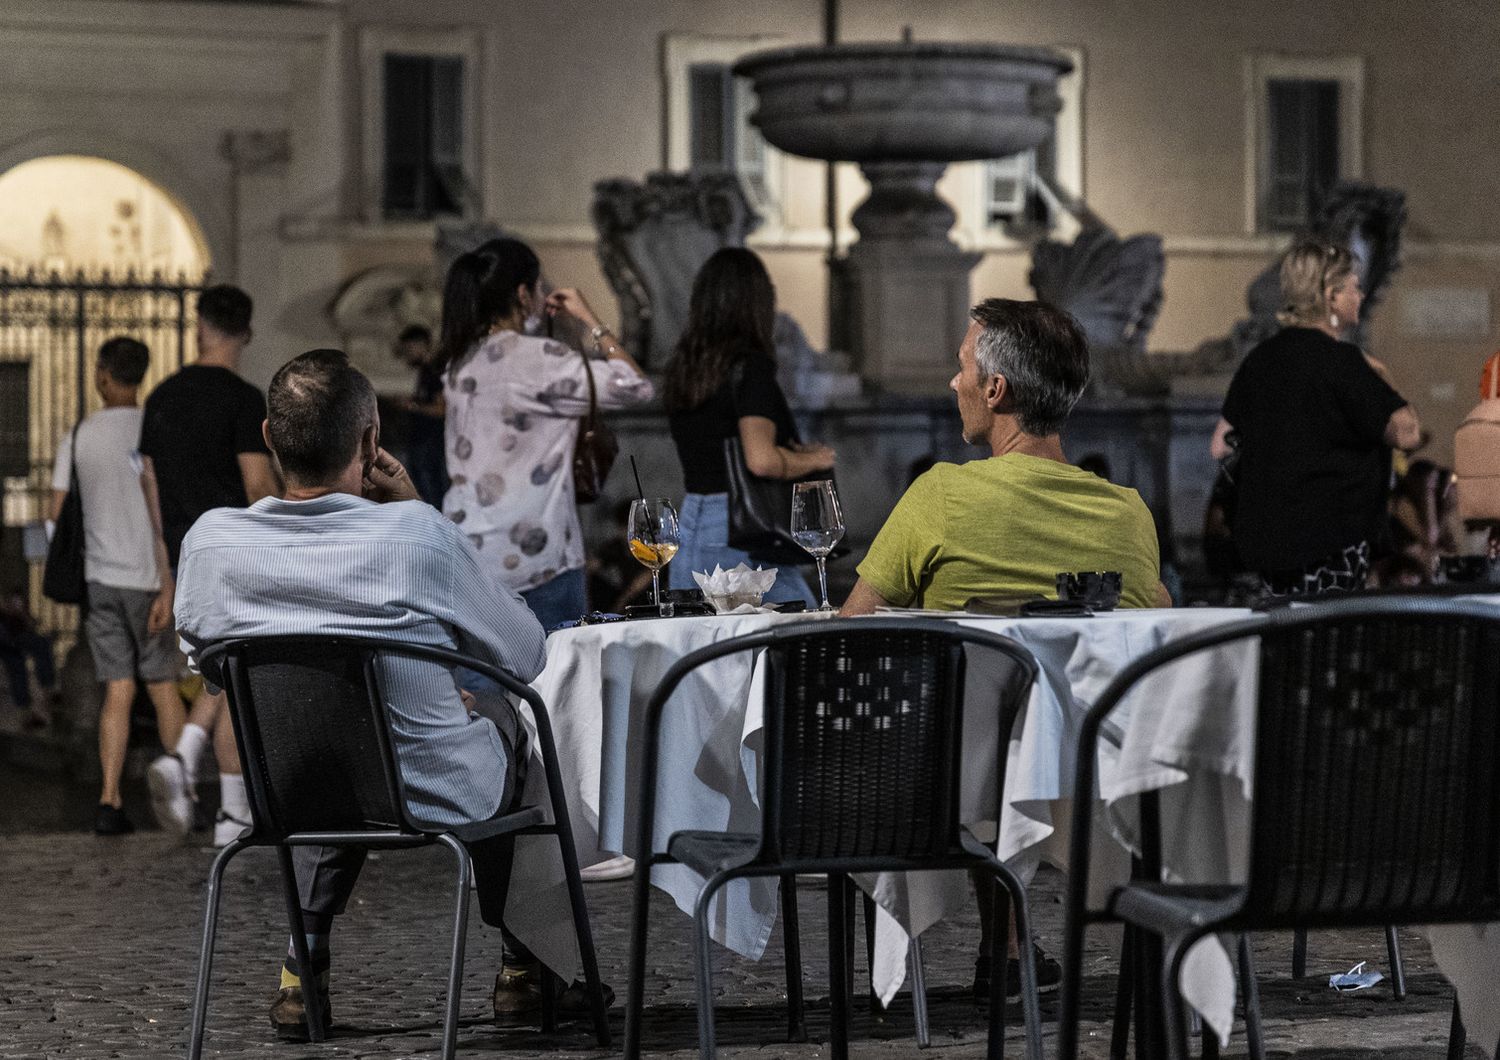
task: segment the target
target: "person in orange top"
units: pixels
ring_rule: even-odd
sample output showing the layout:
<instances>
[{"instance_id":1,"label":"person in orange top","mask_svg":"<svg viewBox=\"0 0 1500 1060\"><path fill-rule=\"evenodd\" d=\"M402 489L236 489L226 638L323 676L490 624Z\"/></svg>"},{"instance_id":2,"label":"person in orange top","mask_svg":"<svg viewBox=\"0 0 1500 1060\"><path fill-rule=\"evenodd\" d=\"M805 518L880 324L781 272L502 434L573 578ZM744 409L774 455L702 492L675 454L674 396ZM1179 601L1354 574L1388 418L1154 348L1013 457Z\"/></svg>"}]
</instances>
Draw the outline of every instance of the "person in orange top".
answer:
<instances>
[{"instance_id":1,"label":"person in orange top","mask_svg":"<svg viewBox=\"0 0 1500 1060\"><path fill-rule=\"evenodd\" d=\"M1492 559L1500 556L1500 351L1486 361L1481 373L1480 402L1467 416L1456 432L1454 468L1460 517L1471 534L1487 533L1484 547ZM1471 552L1479 544L1471 537Z\"/></svg>"}]
</instances>

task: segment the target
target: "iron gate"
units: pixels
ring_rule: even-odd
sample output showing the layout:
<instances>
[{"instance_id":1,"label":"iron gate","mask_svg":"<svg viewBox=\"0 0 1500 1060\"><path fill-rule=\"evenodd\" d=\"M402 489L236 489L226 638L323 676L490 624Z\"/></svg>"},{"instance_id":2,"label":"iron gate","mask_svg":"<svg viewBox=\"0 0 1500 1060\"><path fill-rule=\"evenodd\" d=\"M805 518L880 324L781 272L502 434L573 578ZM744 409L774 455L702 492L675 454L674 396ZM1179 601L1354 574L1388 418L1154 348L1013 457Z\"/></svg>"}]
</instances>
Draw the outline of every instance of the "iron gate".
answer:
<instances>
[{"instance_id":1,"label":"iron gate","mask_svg":"<svg viewBox=\"0 0 1500 1060\"><path fill-rule=\"evenodd\" d=\"M81 270L67 276L38 269L12 271L0 268L0 473L4 484L3 539L0 543L0 580L6 587L25 587L40 628L47 633L70 635L77 625L77 608L56 605L40 595L41 565L27 560L22 544L24 528L45 519L50 504L52 467L60 440L81 418L102 405L92 383L98 347L108 338L126 334L147 344L152 359L140 393L144 394L196 355L196 295L204 284L184 276L140 278L131 271L117 278L107 270Z\"/></svg>"}]
</instances>

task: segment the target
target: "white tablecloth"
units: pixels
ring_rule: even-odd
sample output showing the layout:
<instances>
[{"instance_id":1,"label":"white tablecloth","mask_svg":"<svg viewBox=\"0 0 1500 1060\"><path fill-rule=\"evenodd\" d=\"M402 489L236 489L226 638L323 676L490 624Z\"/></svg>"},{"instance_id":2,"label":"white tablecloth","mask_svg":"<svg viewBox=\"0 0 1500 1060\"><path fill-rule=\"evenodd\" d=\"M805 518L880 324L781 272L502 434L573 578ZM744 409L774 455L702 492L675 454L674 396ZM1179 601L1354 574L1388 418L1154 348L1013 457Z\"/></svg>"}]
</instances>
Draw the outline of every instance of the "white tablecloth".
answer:
<instances>
[{"instance_id":1,"label":"white tablecloth","mask_svg":"<svg viewBox=\"0 0 1500 1060\"><path fill-rule=\"evenodd\" d=\"M641 728L646 703L671 665L692 650L780 623L828 618L815 612L790 615L767 614L627 621L559 630L548 636L548 664L533 684L546 702L552 721L581 867L633 849L638 750L633 742ZM673 832L687 828L759 831L759 813L740 764L741 741L755 658L744 652L717 661L684 681L663 715L655 843L660 850ZM526 910L509 925L529 948L560 973L580 967L555 842L543 837L520 837L507 909ZM778 915L775 881L741 881L724 888L713 909L714 939L745 956L760 958ZM653 883L668 892L684 912L691 912L701 880L683 866L665 865L653 870ZM545 806L540 764L533 763L527 779L527 799Z\"/></svg>"},{"instance_id":2,"label":"white tablecloth","mask_svg":"<svg viewBox=\"0 0 1500 1060\"><path fill-rule=\"evenodd\" d=\"M1243 879L1256 690L1252 643L1242 641L1163 669L1113 714L1100 762L1101 824L1096 824L1092 879L1096 892L1124 878L1135 830L1135 796L1149 790L1161 791L1164 862L1172 875L1201 881ZM581 864L593 864L633 846L635 736L647 700L670 665L687 652L722 639L808 616L758 615L628 622L560 631L548 639L548 665L535 683L551 709ZM1066 869L1067 812L1078 721L1126 663L1180 636L1250 615L1224 608L1118 612L1087 619L952 618L1015 638L1035 655L1042 671L1008 748L1008 782L997 850L1025 876L1043 859ZM680 828L757 830L757 785L761 702L753 659L742 655L719 660L680 687L664 714L655 847ZM873 986L888 1001L904 979L907 932L919 933L971 900L962 873L924 873L863 879L881 908ZM523 838L510 901L529 912L512 929L558 971L577 966L559 865L530 838ZM1500 926L1433 929L1434 957L1459 988L1473 1040L1490 1045L1500 1036L1500 1007L1487 1003L1500 976ZM994 771L1000 736L992 711L971 708L986 692L983 657L971 657L963 806L965 818L986 838L993 837ZM722 891L711 918L715 940L745 956L760 957L778 914L775 880L740 881ZM1196 946L1183 968L1184 995L1223 1036L1232 1022L1236 980L1226 953L1212 938ZM652 879L689 913L701 880L682 866L661 866ZM540 768L532 770L527 793L537 798Z\"/></svg>"}]
</instances>

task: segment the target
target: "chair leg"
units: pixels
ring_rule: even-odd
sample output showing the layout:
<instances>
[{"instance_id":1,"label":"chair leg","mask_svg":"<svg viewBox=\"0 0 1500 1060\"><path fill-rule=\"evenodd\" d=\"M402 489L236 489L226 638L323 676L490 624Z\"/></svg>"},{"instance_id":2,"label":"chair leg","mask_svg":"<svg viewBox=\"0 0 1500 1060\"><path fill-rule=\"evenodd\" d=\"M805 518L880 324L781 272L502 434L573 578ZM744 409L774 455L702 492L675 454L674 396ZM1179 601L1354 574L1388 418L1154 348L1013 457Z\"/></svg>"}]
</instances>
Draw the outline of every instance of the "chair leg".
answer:
<instances>
[{"instance_id":1,"label":"chair leg","mask_svg":"<svg viewBox=\"0 0 1500 1060\"><path fill-rule=\"evenodd\" d=\"M1307 930L1298 928L1294 932L1291 976L1295 979L1300 979L1306 977Z\"/></svg>"},{"instance_id":2,"label":"chair leg","mask_svg":"<svg viewBox=\"0 0 1500 1060\"><path fill-rule=\"evenodd\" d=\"M848 942L846 877L840 874L828 874L828 922L831 1014L830 1051L833 1060L848 1060L848 1034L850 979Z\"/></svg>"},{"instance_id":3,"label":"chair leg","mask_svg":"<svg viewBox=\"0 0 1500 1060\"><path fill-rule=\"evenodd\" d=\"M1201 1020L1196 1021L1199 1025L1199 1036L1201 1044L1200 1052L1201 1060L1219 1060L1219 1042L1217 1034L1206 1022Z\"/></svg>"},{"instance_id":4,"label":"chair leg","mask_svg":"<svg viewBox=\"0 0 1500 1060\"><path fill-rule=\"evenodd\" d=\"M469 880L472 870L470 857L464 845L452 835L442 834L437 839L454 852L457 866L457 881L454 912L453 935L442 1047L442 1060L453 1060L456 1050L456 1042L460 1013L469 901Z\"/></svg>"},{"instance_id":5,"label":"chair leg","mask_svg":"<svg viewBox=\"0 0 1500 1060\"><path fill-rule=\"evenodd\" d=\"M920 936L911 936L909 943L909 954L916 1041L919 1049L927 1049L930 1045L930 1026L925 981L925 971Z\"/></svg>"},{"instance_id":6,"label":"chair leg","mask_svg":"<svg viewBox=\"0 0 1500 1060\"><path fill-rule=\"evenodd\" d=\"M988 1000L987 1060L1003 1060L1005 1052L1005 1005L1007 985L1010 908L1010 893L1003 884L991 888L991 944L988 956L991 964L990 993Z\"/></svg>"},{"instance_id":7,"label":"chair leg","mask_svg":"<svg viewBox=\"0 0 1500 1060\"><path fill-rule=\"evenodd\" d=\"M248 844L239 839L225 847L213 861L208 881L204 921L190 1032L190 1060L200 1060L205 1030L209 990L223 874L229 861Z\"/></svg>"},{"instance_id":8,"label":"chair leg","mask_svg":"<svg viewBox=\"0 0 1500 1060\"><path fill-rule=\"evenodd\" d=\"M627 999L625 1015L625 1040L623 1054L625 1060L638 1060L641 1051L642 1023L644 1004L646 952L651 862L648 858L637 858L634 871Z\"/></svg>"},{"instance_id":9,"label":"chair leg","mask_svg":"<svg viewBox=\"0 0 1500 1060\"><path fill-rule=\"evenodd\" d=\"M1466 1045L1466 1032L1461 1016L1457 994L1455 993L1450 1024L1450 1033L1448 1049L1448 1060L1462 1060Z\"/></svg>"},{"instance_id":10,"label":"chair leg","mask_svg":"<svg viewBox=\"0 0 1500 1060\"><path fill-rule=\"evenodd\" d=\"M858 892L849 876L841 876L844 893L843 906L845 919L844 938L846 947L847 993L850 1014L852 1019L855 980L856 976L855 965L855 897Z\"/></svg>"},{"instance_id":11,"label":"chair leg","mask_svg":"<svg viewBox=\"0 0 1500 1060\"><path fill-rule=\"evenodd\" d=\"M575 932L582 962L586 987L588 991L596 1041L600 1048L610 1048L611 1042L607 1012L590 919L570 826L564 821L557 825L557 835L567 885ZM641 913L640 927L642 948L639 958L642 970L642 991L644 987L644 935L646 906L643 901L649 902L649 890L636 893L636 903ZM649 863L644 869L644 886L649 888ZM553 792L554 808L561 802L565 809L566 802ZM554 772L549 769L549 786ZM638 863L637 872L643 871Z\"/></svg>"},{"instance_id":12,"label":"chair leg","mask_svg":"<svg viewBox=\"0 0 1500 1060\"><path fill-rule=\"evenodd\" d=\"M807 1041L805 1002L803 992L803 974L800 941L800 925L796 879L795 873L781 876L780 889L783 937L786 971L788 1011L788 1043L801 1043Z\"/></svg>"},{"instance_id":13,"label":"chair leg","mask_svg":"<svg viewBox=\"0 0 1500 1060\"><path fill-rule=\"evenodd\" d=\"M1266 1060L1258 990L1258 982L1249 934L1242 934L1239 939L1238 950L1238 959L1244 1007L1248 1051L1251 1060Z\"/></svg>"},{"instance_id":14,"label":"chair leg","mask_svg":"<svg viewBox=\"0 0 1500 1060\"><path fill-rule=\"evenodd\" d=\"M1125 924L1122 936L1122 943L1119 964L1110 1053L1110 1060L1128 1060L1128 1053L1132 1006L1135 990L1135 966L1136 928Z\"/></svg>"},{"instance_id":15,"label":"chair leg","mask_svg":"<svg viewBox=\"0 0 1500 1060\"><path fill-rule=\"evenodd\" d=\"M292 858L291 849L285 845L278 845L277 849L283 882L283 890L290 924L293 949L303 976L302 994L310 1041L316 1043L326 1040L325 1020L321 995L308 948Z\"/></svg>"},{"instance_id":16,"label":"chair leg","mask_svg":"<svg viewBox=\"0 0 1500 1060\"><path fill-rule=\"evenodd\" d=\"M1034 956L1035 945L1029 917L1029 906L1025 890L1018 877L1001 863L996 862L1000 882L1010 893L1015 912L1021 983L1021 994L1025 1040L1025 1054L1028 1060L1042 1060L1043 1054L1039 993ZM1008 935L1008 919L1000 930Z\"/></svg>"},{"instance_id":17,"label":"chair leg","mask_svg":"<svg viewBox=\"0 0 1500 1060\"><path fill-rule=\"evenodd\" d=\"M1168 1060L1187 1060L1188 1054L1186 1007L1179 990L1179 978L1182 962L1188 948L1197 938L1196 934L1173 937L1167 945L1161 969L1162 1004Z\"/></svg>"},{"instance_id":18,"label":"chair leg","mask_svg":"<svg viewBox=\"0 0 1500 1060\"><path fill-rule=\"evenodd\" d=\"M699 1047L701 1060L712 1060L716 1056L712 954L712 944L709 919L709 908L712 897L723 885L735 877L733 873L721 872L710 877L699 892L694 908L696 977L698 1004Z\"/></svg>"},{"instance_id":19,"label":"chair leg","mask_svg":"<svg viewBox=\"0 0 1500 1060\"><path fill-rule=\"evenodd\" d=\"M555 1033L557 1029L556 999L559 992L559 979L553 971L542 963L539 970L540 1004L540 1029L545 1034Z\"/></svg>"},{"instance_id":20,"label":"chair leg","mask_svg":"<svg viewBox=\"0 0 1500 1060\"><path fill-rule=\"evenodd\" d=\"M1401 947L1396 926L1388 925L1385 930L1388 953L1391 970L1391 980L1394 999L1398 1001L1405 1000L1407 991Z\"/></svg>"},{"instance_id":21,"label":"chair leg","mask_svg":"<svg viewBox=\"0 0 1500 1060\"><path fill-rule=\"evenodd\" d=\"M1082 910L1074 907L1071 898L1064 926L1060 1011L1058 1026L1058 1060L1076 1060L1081 1007L1082 966L1084 935L1086 928L1081 916ZM1123 979L1127 967L1126 956L1129 952L1128 948L1122 952L1121 974ZM1113 1055L1113 1060L1123 1060Z\"/></svg>"}]
</instances>

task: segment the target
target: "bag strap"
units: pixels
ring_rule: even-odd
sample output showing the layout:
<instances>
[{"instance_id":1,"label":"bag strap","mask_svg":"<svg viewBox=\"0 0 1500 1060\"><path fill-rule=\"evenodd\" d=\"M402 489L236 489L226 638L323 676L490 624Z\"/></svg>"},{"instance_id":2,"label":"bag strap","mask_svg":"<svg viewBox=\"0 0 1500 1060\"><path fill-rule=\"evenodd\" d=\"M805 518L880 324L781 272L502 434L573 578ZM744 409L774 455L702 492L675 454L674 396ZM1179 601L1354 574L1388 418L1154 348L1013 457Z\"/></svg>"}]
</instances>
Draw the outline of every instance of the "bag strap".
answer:
<instances>
[{"instance_id":1,"label":"bag strap","mask_svg":"<svg viewBox=\"0 0 1500 1060\"><path fill-rule=\"evenodd\" d=\"M70 450L70 490L77 491L81 500L81 487L77 467L78 443L78 433L83 421L80 419L73 429Z\"/></svg>"},{"instance_id":2,"label":"bag strap","mask_svg":"<svg viewBox=\"0 0 1500 1060\"><path fill-rule=\"evenodd\" d=\"M587 416L587 420L591 425L597 421L598 415L597 389L590 361L586 351L580 350L589 393L589 408Z\"/></svg>"}]
</instances>

